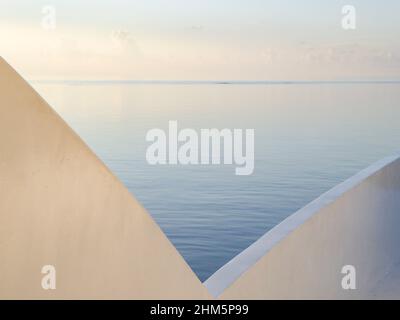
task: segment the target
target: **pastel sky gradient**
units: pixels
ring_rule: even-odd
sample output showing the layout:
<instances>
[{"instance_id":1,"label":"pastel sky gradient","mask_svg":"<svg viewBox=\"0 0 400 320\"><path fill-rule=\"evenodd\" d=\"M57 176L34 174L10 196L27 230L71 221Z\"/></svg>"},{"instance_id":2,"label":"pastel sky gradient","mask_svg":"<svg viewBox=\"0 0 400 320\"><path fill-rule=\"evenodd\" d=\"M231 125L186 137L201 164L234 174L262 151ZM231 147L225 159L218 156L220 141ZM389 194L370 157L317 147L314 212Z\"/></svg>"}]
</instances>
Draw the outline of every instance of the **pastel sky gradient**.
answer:
<instances>
[{"instance_id":1,"label":"pastel sky gradient","mask_svg":"<svg viewBox=\"0 0 400 320\"><path fill-rule=\"evenodd\" d=\"M400 79L400 0L263 0L89 0L85 1L71 0L36 1L28 0L0 0L0 54L29 79L84 79L189 80L293 80L384 79ZM341 10L344 5L354 5L357 10L357 29L345 31L341 26L342 15ZM56 29L49 30L42 27L43 14L42 8L50 5L56 9Z\"/></svg>"}]
</instances>

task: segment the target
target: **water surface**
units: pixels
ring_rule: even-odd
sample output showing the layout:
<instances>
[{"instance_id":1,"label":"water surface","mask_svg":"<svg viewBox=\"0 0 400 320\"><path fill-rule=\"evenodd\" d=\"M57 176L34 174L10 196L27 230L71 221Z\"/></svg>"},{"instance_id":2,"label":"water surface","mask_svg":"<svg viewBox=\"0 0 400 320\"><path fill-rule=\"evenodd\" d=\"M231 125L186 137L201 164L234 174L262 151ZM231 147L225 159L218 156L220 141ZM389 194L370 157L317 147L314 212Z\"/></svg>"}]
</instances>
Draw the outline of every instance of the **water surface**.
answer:
<instances>
[{"instance_id":1,"label":"water surface","mask_svg":"<svg viewBox=\"0 0 400 320\"><path fill-rule=\"evenodd\" d=\"M209 83L167 83L60 82L56 83L32 83L39 92L102 159L148 210L202 281L281 221L316 197L375 161L400 150L400 85L395 83L237 83L233 84ZM144 156L149 143L144 140L148 130L154 128L167 129L169 120L177 120L179 128L230 128L255 129L255 170L252 176L235 176L234 166L149 166Z\"/></svg>"}]
</instances>

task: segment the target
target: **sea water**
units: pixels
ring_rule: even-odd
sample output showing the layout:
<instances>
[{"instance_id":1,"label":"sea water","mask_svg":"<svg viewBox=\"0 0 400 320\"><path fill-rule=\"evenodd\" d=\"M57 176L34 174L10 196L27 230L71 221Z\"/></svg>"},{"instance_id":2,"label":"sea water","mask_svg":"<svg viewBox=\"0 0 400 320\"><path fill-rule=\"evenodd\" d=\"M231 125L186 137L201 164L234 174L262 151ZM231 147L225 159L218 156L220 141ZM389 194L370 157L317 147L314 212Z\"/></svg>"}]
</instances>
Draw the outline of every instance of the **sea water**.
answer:
<instances>
[{"instance_id":1,"label":"sea water","mask_svg":"<svg viewBox=\"0 0 400 320\"><path fill-rule=\"evenodd\" d=\"M35 88L83 139L147 209L202 281L269 230L316 197L375 161L400 151L400 83L233 83L225 82L207 83L97 82L65 82L32 83ZM229 165L150 165L146 160L146 153L149 143L145 138L148 131L154 128L168 129L168 121L177 121L181 127L199 131L203 128L254 129L255 136L254 159L254 170L252 174L243 176L232 174L234 167Z\"/></svg>"}]
</instances>

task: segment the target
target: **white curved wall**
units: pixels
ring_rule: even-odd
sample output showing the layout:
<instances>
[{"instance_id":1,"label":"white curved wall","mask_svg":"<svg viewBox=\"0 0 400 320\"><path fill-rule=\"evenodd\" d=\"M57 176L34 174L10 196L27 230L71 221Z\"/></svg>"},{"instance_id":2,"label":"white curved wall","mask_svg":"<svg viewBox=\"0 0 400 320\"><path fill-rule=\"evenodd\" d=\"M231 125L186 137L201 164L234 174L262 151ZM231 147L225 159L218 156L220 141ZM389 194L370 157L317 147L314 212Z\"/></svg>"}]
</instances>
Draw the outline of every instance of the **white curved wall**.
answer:
<instances>
[{"instance_id":1,"label":"white curved wall","mask_svg":"<svg viewBox=\"0 0 400 320\"><path fill-rule=\"evenodd\" d=\"M161 298L168 299L209 298L208 292L148 214L126 189L49 106L4 60L0 59L0 298L56 298L60 299L93 298L152 299ZM43 265L54 265L56 269L56 290L44 290L41 286Z\"/></svg>"},{"instance_id":2,"label":"white curved wall","mask_svg":"<svg viewBox=\"0 0 400 320\"><path fill-rule=\"evenodd\" d=\"M397 155L383 160L368 168L320 197L288 218L219 270L204 283L213 295L225 299L325 299L392 298L400 298L400 159ZM343 290L341 282L344 275L341 271L344 265L353 265L356 269L356 290Z\"/></svg>"}]
</instances>

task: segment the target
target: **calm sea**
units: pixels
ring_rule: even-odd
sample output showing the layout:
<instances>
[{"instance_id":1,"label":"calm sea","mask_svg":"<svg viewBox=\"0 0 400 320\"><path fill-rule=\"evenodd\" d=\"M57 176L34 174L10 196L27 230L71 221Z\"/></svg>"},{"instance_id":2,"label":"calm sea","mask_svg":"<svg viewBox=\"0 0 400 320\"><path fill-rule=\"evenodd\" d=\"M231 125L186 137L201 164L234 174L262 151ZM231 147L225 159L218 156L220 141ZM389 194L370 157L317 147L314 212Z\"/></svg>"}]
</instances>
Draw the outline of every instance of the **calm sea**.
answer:
<instances>
[{"instance_id":1,"label":"calm sea","mask_svg":"<svg viewBox=\"0 0 400 320\"><path fill-rule=\"evenodd\" d=\"M32 83L38 91L101 158L148 210L202 281L285 218L321 194L375 161L400 150L400 84L347 83L267 84L147 83L78 82L60 83ZM177 120L179 129L188 128L230 128L255 129L255 170L252 176L235 176L234 166L152 166L147 164L145 154L148 143L144 140L148 130L154 128L167 129L169 120Z\"/></svg>"}]
</instances>

